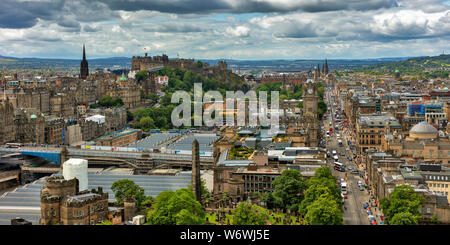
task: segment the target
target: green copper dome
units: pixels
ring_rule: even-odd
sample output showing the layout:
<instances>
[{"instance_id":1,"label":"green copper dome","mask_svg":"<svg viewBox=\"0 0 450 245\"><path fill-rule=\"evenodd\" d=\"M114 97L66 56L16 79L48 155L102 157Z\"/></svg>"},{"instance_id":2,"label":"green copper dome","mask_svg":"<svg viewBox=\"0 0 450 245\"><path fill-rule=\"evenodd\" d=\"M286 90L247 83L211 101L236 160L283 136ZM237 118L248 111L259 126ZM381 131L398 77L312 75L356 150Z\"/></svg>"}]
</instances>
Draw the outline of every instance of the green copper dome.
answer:
<instances>
[{"instance_id":1,"label":"green copper dome","mask_svg":"<svg viewBox=\"0 0 450 245\"><path fill-rule=\"evenodd\" d=\"M400 71L398 69L394 71L397 73Z\"/></svg>"},{"instance_id":2,"label":"green copper dome","mask_svg":"<svg viewBox=\"0 0 450 245\"><path fill-rule=\"evenodd\" d=\"M34 119L38 117L34 114L33 114L29 117L32 119Z\"/></svg>"},{"instance_id":3,"label":"green copper dome","mask_svg":"<svg viewBox=\"0 0 450 245\"><path fill-rule=\"evenodd\" d=\"M120 79L120 81L127 81L127 79L124 75L123 73L122 76Z\"/></svg>"}]
</instances>

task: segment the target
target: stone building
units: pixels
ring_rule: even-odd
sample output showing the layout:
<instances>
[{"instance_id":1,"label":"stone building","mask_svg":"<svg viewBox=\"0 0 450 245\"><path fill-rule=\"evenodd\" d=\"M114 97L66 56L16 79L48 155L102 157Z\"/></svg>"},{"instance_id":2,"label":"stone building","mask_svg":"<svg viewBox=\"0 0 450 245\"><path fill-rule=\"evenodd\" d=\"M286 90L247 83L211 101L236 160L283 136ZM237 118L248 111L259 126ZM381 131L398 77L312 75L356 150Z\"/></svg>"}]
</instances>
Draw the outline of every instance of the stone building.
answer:
<instances>
[{"instance_id":1,"label":"stone building","mask_svg":"<svg viewBox=\"0 0 450 245\"><path fill-rule=\"evenodd\" d=\"M110 146L123 147L133 143L141 139L142 135L142 131L137 129L131 129L127 130L124 130L118 131L105 135L102 136L95 141L97 141L97 145L104 146Z\"/></svg>"},{"instance_id":2,"label":"stone building","mask_svg":"<svg viewBox=\"0 0 450 245\"><path fill-rule=\"evenodd\" d=\"M16 127L16 141L19 143L30 143L45 144L45 118L43 114L37 113L37 110L29 109L17 109L15 112L15 119L14 124Z\"/></svg>"},{"instance_id":3,"label":"stone building","mask_svg":"<svg viewBox=\"0 0 450 245\"><path fill-rule=\"evenodd\" d=\"M403 158L407 158L414 162L419 160L427 162L427 161L440 162L445 166L449 166L450 152L450 140L443 132L439 132L436 128L426 122L422 122L412 127L409 132L409 136L405 138L399 137L395 137L387 142L387 150L393 152L395 156L398 156Z\"/></svg>"},{"instance_id":4,"label":"stone building","mask_svg":"<svg viewBox=\"0 0 450 245\"><path fill-rule=\"evenodd\" d=\"M75 146L80 145L83 143L83 139L80 125L78 124L73 124L75 125L71 125L67 126L66 140L66 144L71 146Z\"/></svg>"},{"instance_id":5,"label":"stone building","mask_svg":"<svg viewBox=\"0 0 450 245\"><path fill-rule=\"evenodd\" d=\"M382 150L385 150L386 146L385 147L386 136L395 133L401 134L401 126L397 119L391 116L385 115L378 115L361 115L359 119L356 124L356 136L358 143L359 151L363 152L371 148Z\"/></svg>"},{"instance_id":6,"label":"stone building","mask_svg":"<svg viewBox=\"0 0 450 245\"><path fill-rule=\"evenodd\" d=\"M16 138L16 127L14 123L15 119L14 112L14 108L12 104L10 103L8 99L5 101L0 101L0 144L2 144L10 142L10 143L15 142Z\"/></svg>"},{"instance_id":7,"label":"stone building","mask_svg":"<svg viewBox=\"0 0 450 245\"><path fill-rule=\"evenodd\" d=\"M101 123L94 121L80 119L79 123L81 130L82 140L85 141L90 141L95 139L103 135L107 132L106 127L106 123Z\"/></svg>"},{"instance_id":8,"label":"stone building","mask_svg":"<svg viewBox=\"0 0 450 245\"><path fill-rule=\"evenodd\" d=\"M49 117L45 117L45 143L51 145L63 145L65 142L65 131L66 125L64 119L59 117L53 116L47 116Z\"/></svg>"},{"instance_id":9,"label":"stone building","mask_svg":"<svg viewBox=\"0 0 450 245\"><path fill-rule=\"evenodd\" d=\"M104 124L105 129L105 133L103 133L103 134L112 132L124 129L127 125L127 111L125 107L115 107L111 108L104 108L90 109L88 112L89 115L93 115L90 118L102 116L104 117L104 120L99 121L95 120L93 120L103 124Z\"/></svg>"},{"instance_id":10,"label":"stone building","mask_svg":"<svg viewBox=\"0 0 450 245\"><path fill-rule=\"evenodd\" d=\"M115 82L111 84L110 85L107 89L106 94L110 95L111 97L118 98L122 99L122 100L124 104L127 109L131 109L136 107L141 104L141 99L140 88L134 83L124 81L120 81L123 83L118 84L120 83Z\"/></svg>"},{"instance_id":11,"label":"stone building","mask_svg":"<svg viewBox=\"0 0 450 245\"><path fill-rule=\"evenodd\" d=\"M41 192L41 217L40 224L43 225L59 224L66 225L94 225L107 219L108 213L108 193L104 193L101 187L96 190L78 192L78 180L76 179L65 180L63 176L52 176L47 179L47 181Z\"/></svg>"},{"instance_id":12,"label":"stone building","mask_svg":"<svg viewBox=\"0 0 450 245\"><path fill-rule=\"evenodd\" d=\"M75 99L74 97L66 93L58 93L56 94L50 98L50 104L51 114L54 115L66 118L67 117L74 117L75 115L75 108L76 104Z\"/></svg>"}]
</instances>

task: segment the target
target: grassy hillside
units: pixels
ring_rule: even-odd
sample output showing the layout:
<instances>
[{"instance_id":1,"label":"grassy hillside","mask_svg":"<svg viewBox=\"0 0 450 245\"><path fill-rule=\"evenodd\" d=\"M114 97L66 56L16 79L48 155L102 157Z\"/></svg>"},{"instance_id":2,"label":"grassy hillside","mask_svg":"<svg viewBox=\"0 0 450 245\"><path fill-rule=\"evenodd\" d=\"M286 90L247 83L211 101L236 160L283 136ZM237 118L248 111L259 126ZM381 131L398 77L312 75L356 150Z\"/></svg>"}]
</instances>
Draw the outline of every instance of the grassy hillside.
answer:
<instances>
[{"instance_id":1,"label":"grassy hillside","mask_svg":"<svg viewBox=\"0 0 450 245\"><path fill-rule=\"evenodd\" d=\"M355 68L354 71L359 72L363 72L367 74L379 75L386 74L394 74L395 71L398 70L402 76L405 75L409 75L418 76L424 78L448 78L450 73L450 55L443 54L438 56L429 57L429 56L424 57L412 58L402 61L383 63Z\"/></svg>"}]
</instances>

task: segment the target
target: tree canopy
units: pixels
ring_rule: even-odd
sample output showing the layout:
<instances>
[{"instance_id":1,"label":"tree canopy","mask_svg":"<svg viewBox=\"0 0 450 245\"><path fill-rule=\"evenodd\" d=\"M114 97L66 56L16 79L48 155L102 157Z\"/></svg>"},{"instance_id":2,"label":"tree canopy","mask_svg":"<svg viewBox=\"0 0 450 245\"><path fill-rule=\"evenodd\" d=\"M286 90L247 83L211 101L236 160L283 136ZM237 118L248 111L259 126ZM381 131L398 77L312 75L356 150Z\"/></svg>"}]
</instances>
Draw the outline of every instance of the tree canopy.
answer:
<instances>
[{"instance_id":1,"label":"tree canopy","mask_svg":"<svg viewBox=\"0 0 450 245\"><path fill-rule=\"evenodd\" d=\"M401 213L396 213L392 218L389 223L391 225L418 225L418 221L416 217L414 217L414 215L409 212L399 212Z\"/></svg>"},{"instance_id":2,"label":"tree canopy","mask_svg":"<svg viewBox=\"0 0 450 245\"><path fill-rule=\"evenodd\" d=\"M413 188L408 185L399 185L401 186L396 186L390 195L390 198L382 198L380 201L380 207L383 211L385 218L386 224L391 224L392 219L393 220L400 223L407 219L414 219L415 221L410 224L417 224L417 222L422 216L421 212L420 212L422 205L425 201L424 197L419 194L415 193ZM404 214L398 216L394 219L395 216L400 213ZM410 215L405 213L410 213Z\"/></svg>"},{"instance_id":3,"label":"tree canopy","mask_svg":"<svg viewBox=\"0 0 450 245\"><path fill-rule=\"evenodd\" d=\"M285 209L289 209L292 211L296 211L298 208L298 204L300 204L303 199L303 193L306 187L306 185L299 171L293 169L289 169L282 172L281 176L277 177L273 182L274 191L272 193L276 206Z\"/></svg>"},{"instance_id":4,"label":"tree canopy","mask_svg":"<svg viewBox=\"0 0 450 245\"><path fill-rule=\"evenodd\" d=\"M340 211L342 197L339 189L335 183L335 178L328 167L319 167L315 172L313 177L306 182L307 186L305 193L305 197L299 206L299 211L302 215L306 215L308 211L308 207L317 200L321 198L328 199L334 201L339 209L335 209L341 214L341 209Z\"/></svg>"},{"instance_id":5,"label":"tree canopy","mask_svg":"<svg viewBox=\"0 0 450 245\"><path fill-rule=\"evenodd\" d=\"M146 80L149 76L148 72L146 70L142 70L138 72L135 77L136 81L139 83Z\"/></svg>"},{"instance_id":6,"label":"tree canopy","mask_svg":"<svg viewBox=\"0 0 450 245\"><path fill-rule=\"evenodd\" d=\"M269 220L269 215L267 214L265 209L256 205L253 205L246 202L241 202L238 207L233 210L232 212L233 216L232 225L266 225Z\"/></svg>"},{"instance_id":7,"label":"tree canopy","mask_svg":"<svg viewBox=\"0 0 450 245\"><path fill-rule=\"evenodd\" d=\"M343 225L343 218L342 213L335 201L329 198L324 197L320 197L307 207L307 213L305 217L307 224L312 225Z\"/></svg>"},{"instance_id":8,"label":"tree canopy","mask_svg":"<svg viewBox=\"0 0 450 245\"><path fill-rule=\"evenodd\" d=\"M112 96L108 95L103 95L99 100L99 105L105 107L119 107L124 105L124 103L121 98L113 98Z\"/></svg>"},{"instance_id":9,"label":"tree canopy","mask_svg":"<svg viewBox=\"0 0 450 245\"><path fill-rule=\"evenodd\" d=\"M115 198L118 203L123 204L124 202L127 198L131 198L135 200L137 208L138 207L140 207L141 203L145 200L144 189L138 185L134 183L134 181L127 179L123 179L121 180L115 181L111 187L111 189L114 193Z\"/></svg>"},{"instance_id":10,"label":"tree canopy","mask_svg":"<svg viewBox=\"0 0 450 245\"><path fill-rule=\"evenodd\" d=\"M195 200L195 197L191 190L187 189L181 189L174 192L172 191L165 191L160 193L157 197L152 210L150 210L147 216L148 224L155 225L201 225L205 224L205 220L206 214L203 209L201 204Z\"/></svg>"}]
</instances>

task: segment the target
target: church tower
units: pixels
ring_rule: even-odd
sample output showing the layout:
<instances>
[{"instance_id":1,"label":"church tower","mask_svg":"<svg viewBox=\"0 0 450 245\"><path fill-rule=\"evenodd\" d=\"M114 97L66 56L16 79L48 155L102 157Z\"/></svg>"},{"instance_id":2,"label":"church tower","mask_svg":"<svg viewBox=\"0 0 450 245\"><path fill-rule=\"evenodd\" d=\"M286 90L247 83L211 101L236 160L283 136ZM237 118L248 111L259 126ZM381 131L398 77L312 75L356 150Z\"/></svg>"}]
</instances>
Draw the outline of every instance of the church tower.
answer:
<instances>
[{"instance_id":1,"label":"church tower","mask_svg":"<svg viewBox=\"0 0 450 245\"><path fill-rule=\"evenodd\" d=\"M318 85L313 79L308 79L303 86L303 117L302 119L303 123L303 127L305 128L307 136L307 146L312 147L317 147L319 143L319 131L320 129L318 115L318 102L319 98L318 93Z\"/></svg>"},{"instance_id":2,"label":"church tower","mask_svg":"<svg viewBox=\"0 0 450 245\"><path fill-rule=\"evenodd\" d=\"M320 64L318 64L316 70L314 72L314 80L317 81L319 80L320 76Z\"/></svg>"},{"instance_id":3,"label":"church tower","mask_svg":"<svg viewBox=\"0 0 450 245\"><path fill-rule=\"evenodd\" d=\"M88 77L89 73L88 67L88 63L86 59L85 49L85 45L83 45L83 58L81 62L80 71L80 78L82 79L86 79Z\"/></svg>"},{"instance_id":4,"label":"church tower","mask_svg":"<svg viewBox=\"0 0 450 245\"><path fill-rule=\"evenodd\" d=\"M323 67L322 71L323 69L323 74L326 76L328 73L328 68L327 59L325 59L325 63L324 63Z\"/></svg>"}]
</instances>

